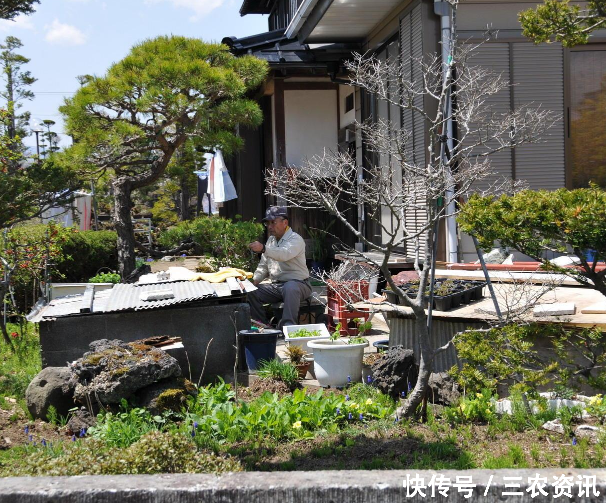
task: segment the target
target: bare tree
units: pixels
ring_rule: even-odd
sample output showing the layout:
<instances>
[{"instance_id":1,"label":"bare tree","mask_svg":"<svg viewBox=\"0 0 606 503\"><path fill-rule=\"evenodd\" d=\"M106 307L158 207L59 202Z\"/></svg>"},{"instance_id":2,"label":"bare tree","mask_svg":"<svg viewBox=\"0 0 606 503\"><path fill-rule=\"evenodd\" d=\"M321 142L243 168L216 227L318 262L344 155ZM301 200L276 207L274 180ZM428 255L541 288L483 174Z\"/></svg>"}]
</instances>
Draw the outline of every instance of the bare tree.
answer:
<instances>
[{"instance_id":1,"label":"bare tree","mask_svg":"<svg viewBox=\"0 0 606 503\"><path fill-rule=\"evenodd\" d=\"M347 65L352 85L359 87L392 106L398 107L403 114L412 113L422 116L428 139L425 155L415 155L412 130L381 120L356 124L370 155L362 167L347 153L326 152L308 161L300 168L274 168L267 171L268 194L277 196L293 207L324 210L339 220L367 249L382 253L382 262L371 262L380 269L392 290L398 295L401 304L413 310L419 344L419 376L415 387L399 413L403 415L413 415L424 396L435 356L447 347L433 348L430 340L423 297L430 280L430 270L435 258L438 221L456 214L456 203L478 188L478 183L490 174L490 155L526 143L537 142L556 119L552 112L526 106L507 112L495 111L489 99L509 87L509 83L489 69L473 65L471 59L476 46L456 43L454 35L448 64L437 56L411 61L422 69L421 78L414 78L410 70L412 62L381 61L372 56L356 55ZM414 252L414 266L420 280L417 297L409 297L393 280L388 268L389 257L395 249L405 245ZM375 222L383 232L383 242L377 244L349 222L337 201L345 201L352 205L363 205L367 219ZM412 229L407 216L411 211L422 217ZM388 210L390 225L380 215ZM451 123L456 123L457 135L453 136ZM434 106L419 106L420 101Z\"/></svg>"}]
</instances>

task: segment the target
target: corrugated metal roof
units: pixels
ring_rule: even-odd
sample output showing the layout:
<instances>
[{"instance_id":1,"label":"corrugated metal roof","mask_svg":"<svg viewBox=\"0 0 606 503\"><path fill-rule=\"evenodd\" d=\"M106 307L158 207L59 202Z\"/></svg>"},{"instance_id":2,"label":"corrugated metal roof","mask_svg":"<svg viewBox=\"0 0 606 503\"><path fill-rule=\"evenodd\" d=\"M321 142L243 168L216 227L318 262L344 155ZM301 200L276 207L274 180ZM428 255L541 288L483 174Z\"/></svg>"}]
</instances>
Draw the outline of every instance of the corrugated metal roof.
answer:
<instances>
[{"instance_id":1,"label":"corrugated metal roof","mask_svg":"<svg viewBox=\"0 0 606 503\"><path fill-rule=\"evenodd\" d=\"M50 301L48 305L42 307L38 313L32 313L32 315L28 316L28 320L34 322L38 322L44 319L54 318L80 314L80 309L84 307L84 295L79 294L58 298ZM92 312L103 312L111 291L112 290L95 291Z\"/></svg>"},{"instance_id":2,"label":"corrugated metal roof","mask_svg":"<svg viewBox=\"0 0 606 503\"><path fill-rule=\"evenodd\" d=\"M203 281L187 282L177 282L166 284L157 284L141 285L137 286L129 284L118 284L112 289L103 312L115 312L129 310L140 310L151 309L200 300L207 298L216 296L215 292L210 283ZM148 301L141 300L141 294L144 292L161 291L170 290L175 294L173 298L160 300Z\"/></svg>"}]
</instances>

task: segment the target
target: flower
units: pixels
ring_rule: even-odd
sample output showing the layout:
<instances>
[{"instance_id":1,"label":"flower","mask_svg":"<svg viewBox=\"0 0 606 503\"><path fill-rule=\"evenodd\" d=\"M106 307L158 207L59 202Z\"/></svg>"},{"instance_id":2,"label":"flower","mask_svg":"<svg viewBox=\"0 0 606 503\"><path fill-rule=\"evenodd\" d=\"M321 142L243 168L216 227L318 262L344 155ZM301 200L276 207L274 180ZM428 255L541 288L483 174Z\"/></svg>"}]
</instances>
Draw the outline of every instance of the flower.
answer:
<instances>
[{"instance_id":1,"label":"flower","mask_svg":"<svg viewBox=\"0 0 606 503\"><path fill-rule=\"evenodd\" d=\"M476 397L478 398L482 398L484 396L480 393L476 393Z\"/></svg>"},{"instance_id":2,"label":"flower","mask_svg":"<svg viewBox=\"0 0 606 503\"><path fill-rule=\"evenodd\" d=\"M466 405L464 402L460 404L460 407L461 411L464 411L466 407Z\"/></svg>"},{"instance_id":3,"label":"flower","mask_svg":"<svg viewBox=\"0 0 606 503\"><path fill-rule=\"evenodd\" d=\"M351 383L351 376L348 375L347 378L347 382L350 383Z\"/></svg>"},{"instance_id":4,"label":"flower","mask_svg":"<svg viewBox=\"0 0 606 503\"><path fill-rule=\"evenodd\" d=\"M79 433L79 437L81 438L85 436L86 434L86 428L81 428L80 432Z\"/></svg>"},{"instance_id":5,"label":"flower","mask_svg":"<svg viewBox=\"0 0 606 503\"><path fill-rule=\"evenodd\" d=\"M47 443L45 439L42 439L42 440L41 444L45 447L46 447Z\"/></svg>"},{"instance_id":6,"label":"flower","mask_svg":"<svg viewBox=\"0 0 606 503\"><path fill-rule=\"evenodd\" d=\"M364 418L363 414L361 412L359 415L359 419L361 422Z\"/></svg>"},{"instance_id":7,"label":"flower","mask_svg":"<svg viewBox=\"0 0 606 503\"><path fill-rule=\"evenodd\" d=\"M367 378L367 383L370 384L372 383L372 376L368 375Z\"/></svg>"},{"instance_id":8,"label":"flower","mask_svg":"<svg viewBox=\"0 0 606 503\"><path fill-rule=\"evenodd\" d=\"M187 254L183 253L182 255L181 253L181 257L187 257Z\"/></svg>"},{"instance_id":9,"label":"flower","mask_svg":"<svg viewBox=\"0 0 606 503\"><path fill-rule=\"evenodd\" d=\"M294 430L295 429L300 429L302 426L302 424L300 420L295 422L294 422L292 426Z\"/></svg>"},{"instance_id":10,"label":"flower","mask_svg":"<svg viewBox=\"0 0 606 503\"><path fill-rule=\"evenodd\" d=\"M366 405L370 405L374 403L373 402L371 398L368 398L365 403Z\"/></svg>"},{"instance_id":11,"label":"flower","mask_svg":"<svg viewBox=\"0 0 606 503\"><path fill-rule=\"evenodd\" d=\"M353 402L348 406L352 409L357 409L359 408L359 404L355 402Z\"/></svg>"},{"instance_id":12,"label":"flower","mask_svg":"<svg viewBox=\"0 0 606 503\"><path fill-rule=\"evenodd\" d=\"M348 419L351 420L353 417L352 413L350 412L348 415Z\"/></svg>"},{"instance_id":13,"label":"flower","mask_svg":"<svg viewBox=\"0 0 606 503\"><path fill-rule=\"evenodd\" d=\"M152 258L148 258L147 257L146 262L153 262L153 259Z\"/></svg>"},{"instance_id":14,"label":"flower","mask_svg":"<svg viewBox=\"0 0 606 503\"><path fill-rule=\"evenodd\" d=\"M603 395L599 394L592 397L591 397L589 401L589 405L593 405L602 401L602 396Z\"/></svg>"},{"instance_id":15,"label":"flower","mask_svg":"<svg viewBox=\"0 0 606 503\"><path fill-rule=\"evenodd\" d=\"M488 407L486 410L486 414L490 415L491 413L492 415L492 412Z\"/></svg>"},{"instance_id":16,"label":"flower","mask_svg":"<svg viewBox=\"0 0 606 503\"><path fill-rule=\"evenodd\" d=\"M27 436L29 433L29 425L27 425L26 427L25 425L24 431Z\"/></svg>"},{"instance_id":17,"label":"flower","mask_svg":"<svg viewBox=\"0 0 606 503\"><path fill-rule=\"evenodd\" d=\"M336 414L339 415L340 415L341 411L340 408L337 408L336 410Z\"/></svg>"},{"instance_id":18,"label":"flower","mask_svg":"<svg viewBox=\"0 0 606 503\"><path fill-rule=\"evenodd\" d=\"M346 395L345 398L346 401L349 401L350 398L349 395Z\"/></svg>"},{"instance_id":19,"label":"flower","mask_svg":"<svg viewBox=\"0 0 606 503\"><path fill-rule=\"evenodd\" d=\"M15 332L11 332L11 337L16 338L20 337L19 336L19 333Z\"/></svg>"},{"instance_id":20,"label":"flower","mask_svg":"<svg viewBox=\"0 0 606 503\"><path fill-rule=\"evenodd\" d=\"M74 442L76 441L76 436L74 435L72 435L71 441Z\"/></svg>"},{"instance_id":21,"label":"flower","mask_svg":"<svg viewBox=\"0 0 606 503\"><path fill-rule=\"evenodd\" d=\"M403 391L401 393L402 398L405 398L406 397L406 393L407 392Z\"/></svg>"},{"instance_id":22,"label":"flower","mask_svg":"<svg viewBox=\"0 0 606 503\"><path fill-rule=\"evenodd\" d=\"M577 445L577 441L576 437L573 437L572 440L572 444L573 446Z\"/></svg>"}]
</instances>

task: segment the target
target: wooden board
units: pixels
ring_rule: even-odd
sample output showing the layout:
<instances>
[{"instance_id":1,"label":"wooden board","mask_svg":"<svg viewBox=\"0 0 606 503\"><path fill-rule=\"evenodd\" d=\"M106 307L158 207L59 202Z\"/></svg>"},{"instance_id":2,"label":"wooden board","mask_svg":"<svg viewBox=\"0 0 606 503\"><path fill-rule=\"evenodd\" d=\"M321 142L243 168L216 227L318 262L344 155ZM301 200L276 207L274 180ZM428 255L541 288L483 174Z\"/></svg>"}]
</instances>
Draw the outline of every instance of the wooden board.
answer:
<instances>
[{"instance_id":1,"label":"wooden board","mask_svg":"<svg viewBox=\"0 0 606 503\"><path fill-rule=\"evenodd\" d=\"M606 331L606 313L587 313L583 311L599 303L606 306L606 299L596 290L585 288L557 287L540 298L540 304L573 302L577 307L576 314L556 317L552 316L537 318L532 317L532 307L524 317L529 321L551 322L562 323L567 326L586 327L596 326ZM475 301L469 304L463 304L458 308L447 311L439 311L433 310L434 319L458 321L491 321L495 320L493 299L487 294L489 289L485 288L485 297L480 301ZM520 301L521 295L515 285L507 284L495 284L494 286L500 308L504 312L508 306L513 308L517 300L519 306L525 303ZM413 317L412 309L402 306L393 306L364 302L353 304L355 309L373 312L383 312L392 316ZM542 287L534 285L524 285L526 298L535 296Z\"/></svg>"}]
</instances>

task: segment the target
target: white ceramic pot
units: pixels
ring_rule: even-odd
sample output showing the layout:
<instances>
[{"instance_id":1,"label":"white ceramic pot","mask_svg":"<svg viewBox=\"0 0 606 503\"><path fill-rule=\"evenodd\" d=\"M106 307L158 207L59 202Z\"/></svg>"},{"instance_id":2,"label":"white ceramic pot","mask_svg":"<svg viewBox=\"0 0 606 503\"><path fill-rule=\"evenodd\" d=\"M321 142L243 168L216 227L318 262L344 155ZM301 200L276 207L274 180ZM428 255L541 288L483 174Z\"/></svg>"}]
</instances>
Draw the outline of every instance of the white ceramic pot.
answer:
<instances>
[{"instance_id":1,"label":"white ceramic pot","mask_svg":"<svg viewBox=\"0 0 606 503\"><path fill-rule=\"evenodd\" d=\"M325 325L321 324L309 324L307 325L292 325L283 327L283 331L285 336L285 341L288 345L300 347L307 352L311 350L307 343L320 340L329 340L330 335ZM302 329L306 329L311 331L318 330L321 335L309 337L290 337L290 334L296 333L297 331Z\"/></svg>"},{"instance_id":2,"label":"white ceramic pot","mask_svg":"<svg viewBox=\"0 0 606 503\"><path fill-rule=\"evenodd\" d=\"M364 348L368 346L368 342L356 344L348 344L341 340L334 341L328 340L321 340L308 343L308 347L313 350L314 358L314 371L319 384L324 387L339 387L347 385L350 382L360 382L362 374L362 361L364 352Z\"/></svg>"}]
</instances>

